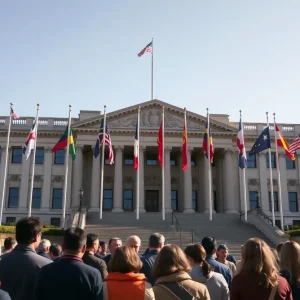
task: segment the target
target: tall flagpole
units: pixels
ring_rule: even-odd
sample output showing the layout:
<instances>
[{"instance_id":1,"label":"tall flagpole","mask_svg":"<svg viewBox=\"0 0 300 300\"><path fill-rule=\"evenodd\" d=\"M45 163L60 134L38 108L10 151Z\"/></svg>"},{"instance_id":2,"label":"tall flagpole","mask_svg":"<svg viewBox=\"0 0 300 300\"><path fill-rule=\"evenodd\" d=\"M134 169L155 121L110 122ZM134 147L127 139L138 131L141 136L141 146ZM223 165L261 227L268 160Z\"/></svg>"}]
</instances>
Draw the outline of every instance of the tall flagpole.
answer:
<instances>
[{"instance_id":1,"label":"tall flagpole","mask_svg":"<svg viewBox=\"0 0 300 300\"><path fill-rule=\"evenodd\" d=\"M106 104L104 107L104 111L103 128L102 144L101 161L101 169L100 188L100 219L102 219L103 211L103 188L104 170L105 151L106 137Z\"/></svg>"},{"instance_id":2,"label":"tall flagpole","mask_svg":"<svg viewBox=\"0 0 300 300\"><path fill-rule=\"evenodd\" d=\"M28 206L28 217L32 216L31 215L32 207L32 203L33 187L34 183L35 165L36 148L37 142L38 127L39 115L39 104L37 104L37 111L35 121L35 137L33 153L31 165L31 175L30 188Z\"/></svg>"},{"instance_id":3,"label":"tall flagpole","mask_svg":"<svg viewBox=\"0 0 300 300\"><path fill-rule=\"evenodd\" d=\"M63 200L63 209L62 224L62 228L65 228L66 224L66 208L67 192L68 178L69 152L70 133L71 123L71 110L72 106L70 104L69 107L69 117L68 122L67 141L67 145L65 153L65 172L64 181Z\"/></svg>"},{"instance_id":4,"label":"tall flagpole","mask_svg":"<svg viewBox=\"0 0 300 300\"><path fill-rule=\"evenodd\" d=\"M207 131L208 129L207 138L207 142L208 146L207 151L208 159L208 180L209 198L209 220L212 221L212 191L211 172L211 162L210 151L211 147L210 138L210 129L209 114L209 110L207 107Z\"/></svg>"},{"instance_id":5,"label":"tall flagpole","mask_svg":"<svg viewBox=\"0 0 300 300\"><path fill-rule=\"evenodd\" d=\"M276 158L276 163L278 178L278 186L279 198L278 196L279 201L280 219L281 228L283 231L284 227L283 213L282 196L281 179L280 168L279 164L278 149L277 143L276 132L275 127L276 129L275 113L273 113L274 121L274 128L275 140Z\"/></svg>"},{"instance_id":6,"label":"tall flagpole","mask_svg":"<svg viewBox=\"0 0 300 300\"><path fill-rule=\"evenodd\" d=\"M246 223L247 221L247 198L246 181L246 166L244 166L243 170L242 168L243 185L243 198L244 202L245 218ZM242 131L243 132L243 128L242 117L242 112L240 109L240 116ZM245 148L245 143L244 132L243 135L244 150Z\"/></svg>"},{"instance_id":7,"label":"tall flagpole","mask_svg":"<svg viewBox=\"0 0 300 300\"><path fill-rule=\"evenodd\" d=\"M6 145L5 156L4 175L3 185L2 192L1 202L0 215L0 225L2 225L2 219L3 211L4 201L6 190L7 173L8 157L9 153L8 152L9 148L10 136L11 131L12 115L13 103L10 103L9 120L7 137L7 141Z\"/></svg>"},{"instance_id":8,"label":"tall flagpole","mask_svg":"<svg viewBox=\"0 0 300 300\"><path fill-rule=\"evenodd\" d=\"M154 51L153 42L153 37L152 40L152 52L151 67L151 100L155 99L154 98L153 93L153 71L154 67L153 60Z\"/></svg>"},{"instance_id":9,"label":"tall flagpole","mask_svg":"<svg viewBox=\"0 0 300 300\"><path fill-rule=\"evenodd\" d=\"M268 151L269 166L270 178L271 197L271 202L272 218L273 226L275 226L275 220L274 203L274 196L273 179L272 169L271 158L271 148L269 148ZM269 126L268 111L267 113L266 111L267 124L268 128ZM269 130L270 132L270 127ZM276 144L276 141L275 142ZM276 147L277 149L277 146Z\"/></svg>"},{"instance_id":10,"label":"tall flagpole","mask_svg":"<svg viewBox=\"0 0 300 300\"><path fill-rule=\"evenodd\" d=\"M140 211L139 205L140 207L139 198L139 171L140 165L139 154L140 150L139 152L140 146L139 148L140 142L140 106L138 109L137 130L138 149L137 154L138 166L136 172L136 208L136 217L138 221L139 219L139 209Z\"/></svg>"},{"instance_id":11,"label":"tall flagpole","mask_svg":"<svg viewBox=\"0 0 300 300\"><path fill-rule=\"evenodd\" d=\"M162 220L165 220L165 186L164 169L165 158L164 155L164 106L162 109L162 155L163 159L162 170Z\"/></svg>"}]
</instances>

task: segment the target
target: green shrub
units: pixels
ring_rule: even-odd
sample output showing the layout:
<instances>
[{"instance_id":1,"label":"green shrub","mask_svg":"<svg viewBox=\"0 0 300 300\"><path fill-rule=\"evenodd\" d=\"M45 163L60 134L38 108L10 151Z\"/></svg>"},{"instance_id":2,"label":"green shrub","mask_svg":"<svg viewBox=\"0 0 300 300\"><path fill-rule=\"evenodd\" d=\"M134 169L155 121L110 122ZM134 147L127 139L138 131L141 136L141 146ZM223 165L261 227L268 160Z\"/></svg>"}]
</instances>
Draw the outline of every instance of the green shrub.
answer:
<instances>
[{"instance_id":1,"label":"green shrub","mask_svg":"<svg viewBox=\"0 0 300 300\"><path fill-rule=\"evenodd\" d=\"M4 233L15 234L15 226L11 226L3 225L1 226L0 227L0 233Z\"/></svg>"},{"instance_id":2,"label":"green shrub","mask_svg":"<svg viewBox=\"0 0 300 300\"><path fill-rule=\"evenodd\" d=\"M54 226L50 225L49 224L49 228L48 226L44 227L42 231L43 235L48 236L63 236L64 234L64 230ZM2 225L1 227L0 225L0 233L16 234L15 233L15 226Z\"/></svg>"},{"instance_id":3,"label":"green shrub","mask_svg":"<svg viewBox=\"0 0 300 300\"><path fill-rule=\"evenodd\" d=\"M49 236L63 236L64 234L64 229L56 228L46 228L44 229L43 229L42 233L44 234L42 235Z\"/></svg>"},{"instance_id":4,"label":"green shrub","mask_svg":"<svg viewBox=\"0 0 300 300\"><path fill-rule=\"evenodd\" d=\"M293 230L286 232L291 236L300 236L300 229L296 229L298 230Z\"/></svg>"}]
</instances>

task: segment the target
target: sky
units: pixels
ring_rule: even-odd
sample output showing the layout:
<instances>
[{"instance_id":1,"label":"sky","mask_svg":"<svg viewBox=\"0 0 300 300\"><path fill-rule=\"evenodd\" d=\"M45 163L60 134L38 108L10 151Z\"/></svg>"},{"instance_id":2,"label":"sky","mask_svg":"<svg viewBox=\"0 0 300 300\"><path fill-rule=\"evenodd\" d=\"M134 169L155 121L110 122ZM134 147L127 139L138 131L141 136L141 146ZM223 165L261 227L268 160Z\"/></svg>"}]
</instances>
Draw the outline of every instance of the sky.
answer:
<instances>
[{"instance_id":1,"label":"sky","mask_svg":"<svg viewBox=\"0 0 300 300\"><path fill-rule=\"evenodd\" d=\"M77 117L80 110L102 110L105 104L109 112L147 101L151 99L151 54L147 53L139 59L136 54L153 39L154 63L154 97L171 104L205 116L207 107L211 113L230 114L230 121L238 121L240 108L245 122L265 122L265 111L276 112L277 121L284 123L300 123L300 17L300 0L253 0L249 1L233 0L180 0L153 0L149 1L133 0L53 0L49 1L31 0L22 1L10 0L0 0L0 116L8 115L10 101L14 103L15 111L21 116L35 116L36 104L40 103L40 117L68 117L68 104L72 104L72 117Z\"/></svg>"}]
</instances>

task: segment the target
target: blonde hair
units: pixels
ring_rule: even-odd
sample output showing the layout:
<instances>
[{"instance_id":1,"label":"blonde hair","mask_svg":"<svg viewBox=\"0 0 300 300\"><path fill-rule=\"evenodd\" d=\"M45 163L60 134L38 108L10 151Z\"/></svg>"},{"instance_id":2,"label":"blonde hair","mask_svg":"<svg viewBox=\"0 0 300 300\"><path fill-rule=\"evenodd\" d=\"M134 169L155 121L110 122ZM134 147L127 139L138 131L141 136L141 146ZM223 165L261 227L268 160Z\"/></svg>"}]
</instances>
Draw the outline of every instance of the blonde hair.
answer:
<instances>
[{"instance_id":1,"label":"blonde hair","mask_svg":"<svg viewBox=\"0 0 300 300\"><path fill-rule=\"evenodd\" d=\"M300 245L294 241L289 241L285 243L284 243L281 249L280 256L280 265L282 270L288 271L290 278L290 283L293 285L297 285L295 286L300 287Z\"/></svg>"},{"instance_id":2,"label":"blonde hair","mask_svg":"<svg viewBox=\"0 0 300 300\"><path fill-rule=\"evenodd\" d=\"M258 276L257 284L266 288L272 287L276 285L278 278L278 270L276 262L275 257L271 250L266 243L262 240L258 238L250 238L244 245L242 252L242 259L240 273L244 272L249 273L254 273Z\"/></svg>"}]
</instances>

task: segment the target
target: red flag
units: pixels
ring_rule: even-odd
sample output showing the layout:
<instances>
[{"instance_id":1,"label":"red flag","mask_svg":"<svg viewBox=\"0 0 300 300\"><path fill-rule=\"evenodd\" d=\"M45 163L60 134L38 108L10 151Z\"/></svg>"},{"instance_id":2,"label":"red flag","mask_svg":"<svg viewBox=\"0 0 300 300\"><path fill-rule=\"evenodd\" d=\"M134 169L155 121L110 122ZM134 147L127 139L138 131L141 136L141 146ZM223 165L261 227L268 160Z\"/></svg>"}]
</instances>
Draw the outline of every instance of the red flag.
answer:
<instances>
[{"instance_id":1,"label":"red flag","mask_svg":"<svg viewBox=\"0 0 300 300\"><path fill-rule=\"evenodd\" d=\"M163 126L163 122L162 120L160 127L157 140L158 148L158 160L160 164L161 167L163 167L164 159L164 141Z\"/></svg>"},{"instance_id":2,"label":"red flag","mask_svg":"<svg viewBox=\"0 0 300 300\"><path fill-rule=\"evenodd\" d=\"M183 135L182 148L182 167L183 171L186 171L188 168L188 160L187 156L188 152L187 137L186 118L184 121Z\"/></svg>"}]
</instances>

